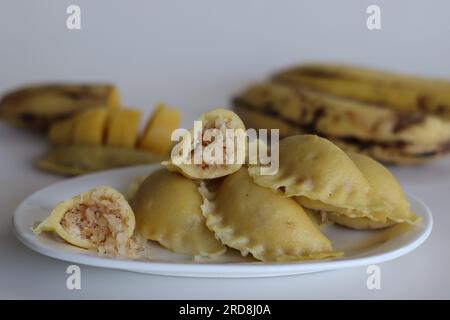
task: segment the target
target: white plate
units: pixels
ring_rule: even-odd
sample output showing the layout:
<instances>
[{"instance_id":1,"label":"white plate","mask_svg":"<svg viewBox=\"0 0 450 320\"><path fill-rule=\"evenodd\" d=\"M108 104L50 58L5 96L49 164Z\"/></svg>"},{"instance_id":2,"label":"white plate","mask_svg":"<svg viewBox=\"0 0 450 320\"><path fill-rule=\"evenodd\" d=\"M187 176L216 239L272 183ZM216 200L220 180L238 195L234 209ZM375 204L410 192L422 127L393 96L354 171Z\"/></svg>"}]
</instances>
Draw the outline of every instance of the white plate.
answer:
<instances>
[{"instance_id":1,"label":"white plate","mask_svg":"<svg viewBox=\"0 0 450 320\"><path fill-rule=\"evenodd\" d=\"M334 226L326 227L323 231L331 240L335 249L344 251L346 255L337 259L318 261L310 261L283 263L269 263L257 262L249 258L242 258L235 250L230 250L218 260L212 261L193 261L190 257L174 254L162 248L156 244L150 244L152 260L142 261L110 258L88 251L67 244L52 234L46 233L37 236L31 231L31 227L45 218L58 202L100 185L107 185L124 191L128 184L137 176L147 174L153 170L157 169L159 165L133 167L102 172L66 180L47 187L33 194L27 198L18 206L14 215L13 224L16 235L24 244L33 250L53 258L80 264L145 273L180 276L211 277L261 277L300 274L336 269L354 267L381 263L401 256L413 250L426 240L432 229L432 216L430 211L424 203L415 197L409 196L413 210L423 218L420 224L416 226L397 226L381 231L356 231Z\"/></svg>"}]
</instances>

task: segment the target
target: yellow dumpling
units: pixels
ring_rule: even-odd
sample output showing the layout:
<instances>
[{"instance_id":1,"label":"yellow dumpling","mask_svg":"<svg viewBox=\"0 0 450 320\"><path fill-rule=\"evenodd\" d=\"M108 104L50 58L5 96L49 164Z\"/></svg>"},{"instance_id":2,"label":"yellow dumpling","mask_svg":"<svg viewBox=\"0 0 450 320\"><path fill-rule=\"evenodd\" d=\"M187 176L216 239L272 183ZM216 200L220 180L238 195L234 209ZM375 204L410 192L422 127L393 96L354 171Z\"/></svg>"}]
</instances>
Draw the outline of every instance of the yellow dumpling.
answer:
<instances>
[{"instance_id":1,"label":"yellow dumpling","mask_svg":"<svg viewBox=\"0 0 450 320\"><path fill-rule=\"evenodd\" d=\"M198 189L198 185L194 182L177 173L168 171L164 169L160 169L147 177L140 185L131 202L136 218L136 229L145 239L157 241L163 246L177 253L195 256L210 256L219 255L225 252L225 247L215 238L213 233L206 227L204 218L201 211L202 198Z\"/></svg>"},{"instance_id":2,"label":"yellow dumpling","mask_svg":"<svg viewBox=\"0 0 450 320\"><path fill-rule=\"evenodd\" d=\"M300 205L292 199L284 197L281 192L258 186L252 180L246 168L242 168L237 172L226 177L222 184L216 190L211 192L203 185L201 189L205 201L202 207L206 220L207 225L224 244L240 251L244 256L250 253L258 260L267 261L278 261L312 259L317 259L337 256L341 254L333 251L331 243L319 230L309 218Z\"/></svg>"},{"instance_id":3,"label":"yellow dumpling","mask_svg":"<svg viewBox=\"0 0 450 320\"><path fill-rule=\"evenodd\" d=\"M367 180L350 158L338 147L326 139L313 135L296 135L282 139L279 144L279 171L273 175L260 175L260 166L253 166L249 168L249 172L257 185L282 190L287 197L294 197L304 207L316 210L339 212L350 217L376 217L381 220L385 219L382 202L372 190Z\"/></svg>"},{"instance_id":4,"label":"yellow dumpling","mask_svg":"<svg viewBox=\"0 0 450 320\"><path fill-rule=\"evenodd\" d=\"M330 212L325 216L328 220L337 224L350 228L358 230L364 230L381 229L386 228L395 224L396 223L390 220L384 221L378 221L363 217L361 218L353 218L343 215L335 214Z\"/></svg>"},{"instance_id":5,"label":"yellow dumpling","mask_svg":"<svg viewBox=\"0 0 450 320\"><path fill-rule=\"evenodd\" d=\"M421 219L411 211L409 202L408 202L401 186L389 170L379 163L371 158L362 154L352 153L348 153L349 156L366 178L374 191L380 198L383 201L387 215L387 222L382 222L366 218L354 219L337 215L330 214L328 218L337 223L356 229L377 229L387 227L396 223L416 223Z\"/></svg>"},{"instance_id":6,"label":"yellow dumpling","mask_svg":"<svg viewBox=\"0 0 450 320\"><path fill-rule=\"evenodd\" d=\"M232 111L225 109L215 109L200 116L198 120L202 123L201 130L197 133L194 127L190 132L190 153L182 155L181 150L172 150L180 161L184 159L184 163L175 163L172 154L172 160L161 163L172 171L176 171L191 179L211 179L225 176L239 170L245 161L245 127L241 119ZM195 152L200 157L195 157ZM213 135L217 135L217 140Z\"/></svg>"},{"instance_id":7,"label":"yellow dumpling","mask_svg":"<svg viewBox=\"0 0 450 320\"><path fill-rule=\"evenodd\" d=\"M33 230L37 234L44 232L54 232L70 244L87 249L95 249L102 253L124 256L132 256L137 255L138 251L142 249L143 243L138 243L137 238L133 237L135 226L135 218L132 210L122 194L110 187L98 187L63 202L59 203L47 218Z\"/></svg>"}]
</instances>

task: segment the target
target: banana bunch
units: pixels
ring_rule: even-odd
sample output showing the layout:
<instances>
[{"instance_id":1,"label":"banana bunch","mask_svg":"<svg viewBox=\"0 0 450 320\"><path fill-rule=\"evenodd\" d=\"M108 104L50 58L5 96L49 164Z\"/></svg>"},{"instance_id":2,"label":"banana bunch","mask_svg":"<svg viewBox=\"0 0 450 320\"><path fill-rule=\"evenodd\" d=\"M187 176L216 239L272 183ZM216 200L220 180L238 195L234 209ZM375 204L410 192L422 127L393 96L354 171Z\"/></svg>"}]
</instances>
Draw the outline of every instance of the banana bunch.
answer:
<instances>
[{"instance_id":1,"label":"banana bunch","mask_svg":"<svg viewBox=\"0 0 450 320\"><path fill-rule=\"evenodd\" d=\"M143 134L139 134L141 110L131 108L117 108L113 109L101 108L93 108L77 113L71 117L56 122L50 127L48 135L49 139L55 147L51 150L38 161L38 166L42 169L60 174L75 175L117 167L155 162L161 161L167 157L171 147L171 132L180 125L181 116L178 110L161 103L157 107L154 113L148 121Z\"/></svg>"},{"instance_id":2,"label":"banana bunch","mask_svg":"<svg viewBox=\"0 0 450 320\"><path fill-rule=\"evenodd\" d=\"M272 80L295 87L306 87L326 93L351 99L356 101L374 104L396 110L408 112L420 112L433 115L450 120L450 81L430 79L412 76L403 75L363 68L342 65L310 64L287 70L274 75Z\"/></svg>"},{"instance_id":3,"label":"banana bunch","mask_svg":"<svg viewBox=\"0 0 450 320\"><path fill-rule=\"evenodd\" d=\"M331 140L346 151L364 153L385 163L404 164L418 164L437 157L450 151L450 82L409 77L344 66L314 65L306 65L276 74L269 82L255 84L244 91L233 100L234 109L248 127L259 128L279 128L281 137L304 133L316 134Z\"/></svg>"},{"instance_id":4,"label":"banana bunch","mask_svg":"<svg viewBox=\"0 0 450 320\"><path fill-rule=\"evenodd\" d=\"M119 91L115 86L108 84L47 84L43 85L36 85L19 89L5 95L0 102L0 118L9 123L15 126L46 132L50 125L56 121L66 118L75 113L84 110L92 108L105 107L114 109L120 106L120 96Z\"/></svg>"}]
</instances>

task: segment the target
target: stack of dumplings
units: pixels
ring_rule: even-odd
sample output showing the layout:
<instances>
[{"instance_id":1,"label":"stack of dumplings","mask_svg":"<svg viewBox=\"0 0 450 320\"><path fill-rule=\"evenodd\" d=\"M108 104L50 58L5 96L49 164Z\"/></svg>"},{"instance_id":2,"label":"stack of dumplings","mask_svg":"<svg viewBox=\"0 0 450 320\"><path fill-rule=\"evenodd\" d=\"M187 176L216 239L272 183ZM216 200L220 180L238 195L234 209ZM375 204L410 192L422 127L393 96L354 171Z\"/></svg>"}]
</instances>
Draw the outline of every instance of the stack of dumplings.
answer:
<instances>
[{"instance_id":1,"label":"stack of dumplings","mask_svg":"<svg viewBox=\"0 0 450 320\"><path fill-rule=\"evenodd\" d=\"M171 251L196 257L214 257L224 254L227 248L238 250L243 256L250 255L261 261L296 261L308 259L322 259L339 257L344 253L334 250L331 242L321 231L312 214L318 216L320 222L333 222L348 228L361 230L385 228L400 223L414 224L421 220L411 210L402 188L393 175L383 166L369 157L354 153L347 154L328 140L314 135L296 135L281 140L279 146L279 170L273 175L261 175L262 165L218 164L179 166L169 162L162 168L148 176L140 185L130 201L136 220L136 231L146 239L156 241ZM208 119L208 127L245 129L239 117L229 110L218 109L202 115L200 119Z\"/></svg>"}]
</instances>

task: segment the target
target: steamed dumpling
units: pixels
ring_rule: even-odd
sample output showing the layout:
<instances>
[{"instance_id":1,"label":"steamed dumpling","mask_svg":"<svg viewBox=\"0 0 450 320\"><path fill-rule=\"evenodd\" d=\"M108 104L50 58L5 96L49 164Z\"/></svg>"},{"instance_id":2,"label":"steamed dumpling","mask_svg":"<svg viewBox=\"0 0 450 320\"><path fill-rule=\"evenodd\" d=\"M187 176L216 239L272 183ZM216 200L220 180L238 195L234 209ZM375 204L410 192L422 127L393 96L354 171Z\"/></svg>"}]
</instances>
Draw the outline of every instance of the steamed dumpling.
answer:
<instances>
[{"instance_id":1,"label":"steamed dumpling","mask_svg":"<svg viewBox=\"0 0 450 320\"><path fill-rule=\"evenodd\" d=\"M206 226L200 207L203 201L198 189L198 185L193 181L186 178L178 173L168 171L163 168L149 175L140 185L131 202L136 218L136 229L145 239L157 241L163 246L177 253L195 256L211 256L225 253L225 247L215 238L213 233Z\"/></svg>"},{"instance_id":2,"label":"steamed dumpling","mask_svg":"<svg viewBox=\"0 0 450 320\"><path fill-rule=\"evenodd\" d=\"M377 229L387 227L397 223L416 223L421 219L411 211L409 202L408 202L401 186L389 170L379 163L371 158L362 154L352 153L348 153L349 156L366 178L374 191L380 197L384 204L387 215L387 221L384 222L366 218L362 218L356 219L334 214L330 214L328 218L337 223L356 229Z\"/></svg>"},{"instance_id":3,"label":"steamed dumpling","mask_svg":"<svg viewBox=\"0 0 450 320\"><path fill-rule=\"evenodd\" d=\"M384 221L378 221L363 217L361 218L353 218L343 215L333 213L329 212L326 216L328 220L335 223L352 229L361 230L382 229L391 226L396 223L390 220Z\"/></svg>"},{"instance_id":4,"label":"steamed dumpling","mask_svg":"<svg viewBox=\"0 0 450 320\"><path fill-rule=\"evenodd\" d=\"M311 209L338 212L350 217L376 217L380 220L385 219L382 202L371 188L367 180L357 167L345 153L335 145L326 139L313 135L297 135L281 139L279 146L279 171L273 175L261 175L259 166L250 167L248 171L258 185L269 188L282 190L285 195L289 197L295 196L297 201L303 206Z\"/></svg>"},{"instance_id":5,"label":"steamed dumpling","mask_svg":"<svg viewBox=\"0 0 450 320\"><path fill-rule=\"evenodd\" d=\"M190 132L190 153L183 155L181 151L173 151L179 160L186 160L187 163L176 163L172 160L161 163L172 171L177 171L189 178L194 179L211 179L225 176L239 170L245 161L245 127L238 115L231 111L226 109L215 109L200 116L198 120L202 122L201 132L198 132L199 136L195 137L196 133L193 128ZM213 136L209 137L206 133L207 129L214 130L218 135L217 141ZM196 163L194 163L194 151L203 150L203 155L199 152L200 157ZM241 139L237 139L233 133L241 133ZM233 132L227 129L237 130ZM222 156L216 156L221 153ZM242 156L240 160L239 156Z\"/></svg>"},{"instance_id":6,"label":"steamed dumpling","mask_svg":"<svg viewBox=\"0 0 450 320\"><path fill-rule=\"evenodd\" d=\"M339 253L333 251L331 243L311 221L302 208L292 199L285 197L278 191L256 185L249 175L247 169L243 168L237 172L226 177L221 185L214 192L210 192L205 187L201 188L206 201L202 208L205 216L207 225L224 244L240 251L244 256L250 253L258 260L267 261L275 261L313 259L317 259L337 256Z\"/></svg>"},{"instance_id":7,"label":"steamed dumpling","mask_svg":"<svg viewBox=\"0 0 450 320\"><path fill-rule=\"evenodd\" d=\"M139 243L138 238L133 237L135 226L135 218L132 210L122 194L110 187L98 187L62 202L57 205L46 219L35 228L34 232L38 234L42 232L55 232L68 243L82 248L98 250L101 253L122 256L137 256L138 252L143 250L143 243Z\"/></svg>"}]
</instances>

